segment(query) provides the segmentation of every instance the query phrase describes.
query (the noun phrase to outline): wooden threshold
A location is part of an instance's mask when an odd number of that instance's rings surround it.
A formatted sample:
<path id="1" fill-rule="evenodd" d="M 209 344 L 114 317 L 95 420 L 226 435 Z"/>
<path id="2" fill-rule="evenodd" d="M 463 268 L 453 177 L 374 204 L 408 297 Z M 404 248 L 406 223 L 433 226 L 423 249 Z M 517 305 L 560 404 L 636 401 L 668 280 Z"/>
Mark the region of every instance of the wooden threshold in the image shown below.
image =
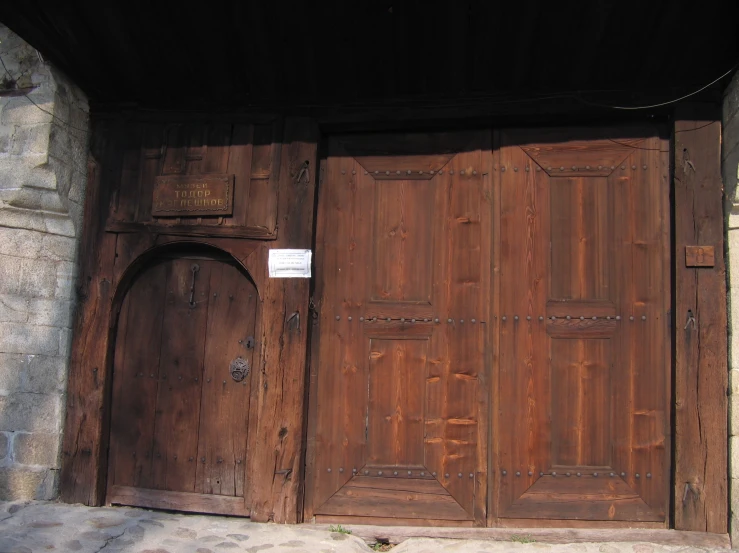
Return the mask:
<path id="1" fill-rule="evenodd" d="M 246 508 L 244 498 L 237 497 L 146 489 L 114 485 L 109 490 L 106 503 L 113 505 L 121 505 L 168 510 L 193 512 L 216 515 L 227 515 L 248 517 L 250 513 Z"/>
<path id="2" fill-rule="evenodd" d="M 355 535 L 370 543 L 378 542 L 397 544 L 413 537 L 505 541 L 510 541 L 513 536 L 529 536 L 538 543 L 556 544 L 597 542 L 645 542 L 663 545 L 676 545 L 698 547 L 731 549 L 729 534 L 716 534 L 703 532 L 656 529 L 622 528 L 618 529 L 548 528 L 491 528 L 445 527 L 387 526 L 353 524 L 343 517 L 342 524 Z M 316 523 L 310 526 L 317 529 L 328 529 L 329 525 Z"/>

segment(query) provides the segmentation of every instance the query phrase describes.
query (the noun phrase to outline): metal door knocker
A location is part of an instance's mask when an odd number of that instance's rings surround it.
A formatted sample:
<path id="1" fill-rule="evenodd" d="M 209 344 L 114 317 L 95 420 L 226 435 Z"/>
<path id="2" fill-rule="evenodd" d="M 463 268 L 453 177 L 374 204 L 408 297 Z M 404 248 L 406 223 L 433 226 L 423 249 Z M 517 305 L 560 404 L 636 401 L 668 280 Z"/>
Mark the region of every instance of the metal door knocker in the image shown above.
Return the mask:
<path id="1" fill-rule="evenodd" d="M 250 369 L 249 362 L 241 357 L 237 357 L 231 362 L 230 367 L 230 373 L 234 381 L 239 382 L 243 381 L 249 373 Z"/>

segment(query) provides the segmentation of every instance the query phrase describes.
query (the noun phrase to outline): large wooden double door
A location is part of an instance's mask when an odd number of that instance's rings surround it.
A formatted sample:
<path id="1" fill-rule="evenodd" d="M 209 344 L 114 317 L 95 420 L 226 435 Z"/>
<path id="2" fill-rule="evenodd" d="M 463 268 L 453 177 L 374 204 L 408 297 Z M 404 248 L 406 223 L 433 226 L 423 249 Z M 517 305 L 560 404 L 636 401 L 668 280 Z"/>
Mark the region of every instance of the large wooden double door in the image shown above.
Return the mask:
<path id="1" fill-rule="evenodd" d="M 249 485 L 246 481 L 247 441 L 257 299 L 255 286 L 231 261 L 206 256 L 179 255 L 159 259 L 139 274 L 131 285 L 122 304 L 118 326 L 114 363 L 112 411 L 107 503 L 222 514 L 249 515 L 245 500 Z"/>
<path id="2" fill-rule="evenodd" d="M 575 130 L 334 137 L 331 143 L 319 194 L 316 298 L 320 317 L 317 354 L 314 358 L 306 514 L 318 520 L 459 525 L 527 524 L 550 520 L 622 521 L 664 524 L 668 492 L 670 447 L 669 216 L 666 144 L 651 131 Z"/>

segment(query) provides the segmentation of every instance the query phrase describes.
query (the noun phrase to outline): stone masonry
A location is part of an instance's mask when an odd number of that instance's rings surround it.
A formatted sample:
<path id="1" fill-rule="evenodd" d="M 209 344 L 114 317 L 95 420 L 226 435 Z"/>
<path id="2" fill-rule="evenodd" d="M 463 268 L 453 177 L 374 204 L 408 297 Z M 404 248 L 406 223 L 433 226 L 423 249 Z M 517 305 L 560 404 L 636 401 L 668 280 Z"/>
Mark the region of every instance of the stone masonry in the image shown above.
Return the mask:
<path id="1" fill-rule="evenodd" d="M 739 73 L 735 73 L 724 97 L 722 129 L 722 173 L 726 196 L 727 224 L 727 252 L 729 319 L 729 385 L 730 389 L 729 406 L 729 431 L 730 515 L 730 531 L 734 548 L 739 544 L 739 200 L 737 183 L 739 182 Z"/>
<path id="2" fill-rule="evenodd" d="M 88 108 L 85 96 L 62 75 L 44 62 L 36 51 L 6 27 L 0 24 L 0 92 L 0 262 L 0 499 L 48 499 L 56 497 L 64 401 L 71 342 L 71 323 L 75 307 L 75 283 L 78 243 L 82 228 L 82 207 L 86 182 L 86 158 L 88 135 Z M 26 94 L 6 95 L 10 89 L 19 89 Z"/>

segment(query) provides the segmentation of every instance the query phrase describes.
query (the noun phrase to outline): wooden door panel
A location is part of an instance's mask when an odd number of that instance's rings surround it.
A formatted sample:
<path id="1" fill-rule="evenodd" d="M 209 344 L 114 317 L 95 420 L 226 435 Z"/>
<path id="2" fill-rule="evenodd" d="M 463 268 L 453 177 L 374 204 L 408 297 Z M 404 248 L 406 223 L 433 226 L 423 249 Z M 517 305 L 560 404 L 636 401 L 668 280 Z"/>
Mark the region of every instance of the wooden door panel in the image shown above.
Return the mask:
<path id="1" fill-rule="evenodd" d="M 483 380 L 484 332 L 487 316 L 490 255 L 490 198 L 485 134 L 470 134 L 447 137 L 434 135 L 391 137 L 378 136 L 333 139 L 321 199 L 323 225 L 317 257 L 324 289 L 321 305 L 316 421 L 316 452 L 311 512 L 318 515 L 395 516 L 400 520 L 445 519 L 484 522 L 486 478 L 486 414 Z M 419 481 L 435 482 L 435 491 L 409 495 Z M 377 509 L 392 499 L 395 504 L 392 514 Z M 370 488 L 362 488 L 361 482 L 373 482 Z"/>
<path id="2" fill-rule="evenodd" d="M 667 498 L 669 422 L 669 337 L 668 333 L 669 287 L 666 232 L 668 220 L 664 141 L 647 132 L 616 140 L 606 138 L 613 129 L 548 132 L 503 133 L 500 153 L 501 229 L 500 369 L 499 515 L 503 517 L 608 520 L 664 521 Z"/>
<path id="3" fill-rule="evenodd" d="M 252 366 L 253 345 L 246 340 L 254 335 L 257 294 L 253 284 L 233 264 L 201 256 L 196 258 L 180 257 L 160 260 L 139 274 L 124 299 L 118 330 L 114 366 L 110 466 L 108 488 L 108 502 L 166 508 L 183 498 L 180 509 L 244 515 L 245 473 L 250 387 L 250 376 L 237 383 L 230 373 L 231 362 L 238 358 Z"/>

